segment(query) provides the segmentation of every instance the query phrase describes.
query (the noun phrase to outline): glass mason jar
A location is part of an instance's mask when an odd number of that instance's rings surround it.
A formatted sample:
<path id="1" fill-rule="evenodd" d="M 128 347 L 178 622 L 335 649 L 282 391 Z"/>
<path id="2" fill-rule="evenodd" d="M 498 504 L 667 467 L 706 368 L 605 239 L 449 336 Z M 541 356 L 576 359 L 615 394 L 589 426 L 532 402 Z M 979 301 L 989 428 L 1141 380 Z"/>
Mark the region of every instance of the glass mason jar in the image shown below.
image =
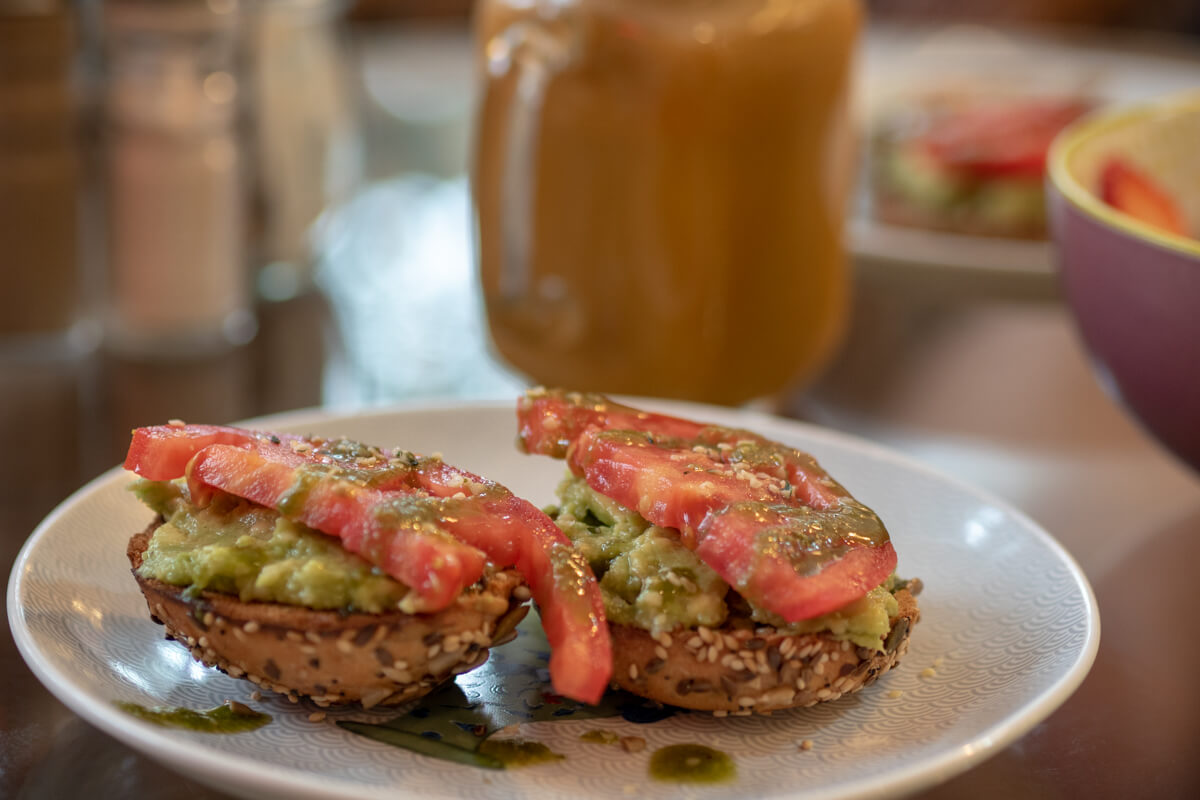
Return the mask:
<path id="1" fill-rule="evenodd" d="M 493 342 L 501 355 L 535 381 L 552 385 L 733 404 L 768 395 L 814 376 L 839 343 L 847 312 L 848 278 L 842 242 L 843 216 L 852 182 L 854 149 L 849 110 L 853 53 L 863 14 L 858 0 L 482 0 L 477 7 L 476 48 L 482 84 L 473 170 L 473 195 L 478 227 L 477 255 Z"/>

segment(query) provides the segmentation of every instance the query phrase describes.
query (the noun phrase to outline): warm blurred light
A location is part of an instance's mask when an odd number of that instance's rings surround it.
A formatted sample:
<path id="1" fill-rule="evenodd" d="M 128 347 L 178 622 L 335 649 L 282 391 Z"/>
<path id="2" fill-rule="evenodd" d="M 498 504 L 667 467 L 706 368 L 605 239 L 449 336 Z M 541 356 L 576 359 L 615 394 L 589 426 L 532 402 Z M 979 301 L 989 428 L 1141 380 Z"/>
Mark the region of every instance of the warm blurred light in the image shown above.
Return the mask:
<path id="1" fill-rule="evenodd" d="M 207 5 L 210 11 L 214 14 L 222 15 L 234 13 L 238 7 L 238 0 L 207 0 Z"/>
<path id="2" fill-rule="evenodd" d="M 210 74 L 203 80 L 203 90 L 206 97 L 215 104 L 228 104 L 236 97 L 237 85 L 235 78 L 229 72 L 219 71 Z"/>

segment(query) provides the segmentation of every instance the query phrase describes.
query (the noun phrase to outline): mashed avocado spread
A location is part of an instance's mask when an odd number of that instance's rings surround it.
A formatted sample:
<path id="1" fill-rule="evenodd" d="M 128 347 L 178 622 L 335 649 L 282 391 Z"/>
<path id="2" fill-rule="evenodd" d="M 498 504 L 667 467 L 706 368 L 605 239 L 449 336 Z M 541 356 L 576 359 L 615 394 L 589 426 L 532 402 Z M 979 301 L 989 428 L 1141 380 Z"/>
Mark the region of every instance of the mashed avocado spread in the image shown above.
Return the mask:
<path id="1" fill-rule="evenodd" d="M 642 517 L 594 491 L 581 479 L 569 474 L 558 487 L 559 504 L 547 511 L 586 558 L 599 579 L 608 619 L 658 633 L 678 627 L 719 627 L 730 615 L 730 602 L 744 603 L 713 570 L 682 544 L 677 531 L 652 525 Z M 779 618 L 746 602 L 751 619 L 790 633 L 828 632 L 837 639 L 850 641 L 856 645 L 882 651 L 890 617 L 899 612 L 892 590 L 892 578 L 862 598 L 838 610 L 816 618 L 788 624 Z"/>
<path id="2" fill-rule="evenodd" d="M 281 518 L 275 511 L 220 493 L 204 509 L 192 506 L 183 483 L 139 480 L 131 487 L 141 500 L 165 519 L 151 538 L 138 574 L 173 585 L 189 587 L 189 591 L 211 590 L 235 595 L 244 601 L 277 602 L 316 609 L 373 613 L 406 608 L 407 588 L 360 558 L 344 550 L 334 538 Z"/>

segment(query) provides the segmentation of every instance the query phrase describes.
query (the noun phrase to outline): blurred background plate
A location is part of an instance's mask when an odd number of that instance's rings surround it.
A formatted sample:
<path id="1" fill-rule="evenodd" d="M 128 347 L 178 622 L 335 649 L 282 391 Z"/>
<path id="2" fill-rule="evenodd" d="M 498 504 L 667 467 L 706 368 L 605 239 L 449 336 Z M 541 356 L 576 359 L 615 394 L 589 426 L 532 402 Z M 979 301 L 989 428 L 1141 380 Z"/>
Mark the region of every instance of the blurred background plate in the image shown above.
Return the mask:
<path id="1" fill-rule="evenodd" d="M 1163 96 L 1200 86 L 1200 55 L 1193 41 L 1157 33 L 1118 34 L 1062 29 L 997 28 L 963 24 L 945 26 L 878 24 L 869 28 L 863 47 L 858 101 L 865 135 L 885 112 L 923 93 L 938 91 L 1014 92 L 1036 96 L 1078 94 L 1092 98 L 1100 105 L 1129 103 Z M 1057 296 L 1050 242 L 955 234 L 889 224 L 873 218 L 869 193 L 870 148 L 865 145 L 858 203 L 848 225 L 849 246 L 864 281 L 944 293 L 1012 297 L 1018 299 L 1049 299 Z"/>

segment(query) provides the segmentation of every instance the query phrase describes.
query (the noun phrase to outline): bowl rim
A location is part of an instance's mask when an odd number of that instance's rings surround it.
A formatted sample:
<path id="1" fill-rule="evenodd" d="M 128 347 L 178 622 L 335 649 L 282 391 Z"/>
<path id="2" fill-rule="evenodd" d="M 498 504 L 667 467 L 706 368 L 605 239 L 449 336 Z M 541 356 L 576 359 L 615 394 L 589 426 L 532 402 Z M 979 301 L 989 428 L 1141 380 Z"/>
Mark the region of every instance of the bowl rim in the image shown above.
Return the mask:
<path id="1" fill-rule="evenodd" d="M 1167 112 L 1190 111 L 1200 112 L 1200 90 L 1188 90 L 1152 101 L 1114 109 L 1104 109 L 1085 115 L 1062 130 L 1052 143 L 1048 158 L 1047 180 L 1077 209 L 1099 222 L 1155 245 L 1200 259 L 1200 240 L 1161 230 L 1110 206 L 1076 179 L 1067 166 L 1075 151 L 1095 135 L 1124 127 Z"/>

